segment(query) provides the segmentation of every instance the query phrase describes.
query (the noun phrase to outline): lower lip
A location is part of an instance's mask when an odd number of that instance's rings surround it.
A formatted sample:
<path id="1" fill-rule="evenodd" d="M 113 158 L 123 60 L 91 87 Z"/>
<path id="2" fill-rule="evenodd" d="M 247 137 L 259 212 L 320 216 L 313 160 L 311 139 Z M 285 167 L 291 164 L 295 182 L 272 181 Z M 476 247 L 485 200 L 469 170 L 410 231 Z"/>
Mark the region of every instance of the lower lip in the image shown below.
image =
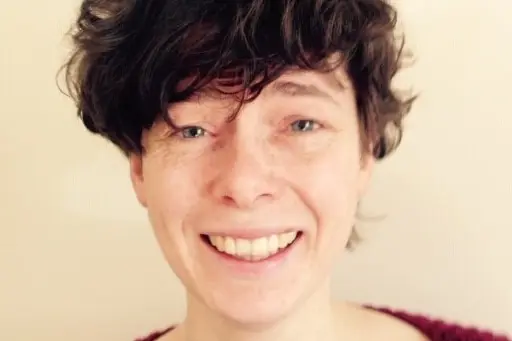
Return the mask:
<path id="1" fill-rule="evenodd" d="M 201 238 L 202 244 L 215 256 L 215 260 L 227 267 L 229 271 L 243 275 L 260 275 L 264 273 L 266 274 L 277 270 L 281 268 L 289 262 L 292 255 L 302 241 L 303 235 L 301 232 L 294 241 L 294 242 L 284 249 L 269 257 L 262 260 L 255 261 L 243 260 L 219 251 L 206 241 Z M 214 270 L 219 270 L 216 266 Z"/>

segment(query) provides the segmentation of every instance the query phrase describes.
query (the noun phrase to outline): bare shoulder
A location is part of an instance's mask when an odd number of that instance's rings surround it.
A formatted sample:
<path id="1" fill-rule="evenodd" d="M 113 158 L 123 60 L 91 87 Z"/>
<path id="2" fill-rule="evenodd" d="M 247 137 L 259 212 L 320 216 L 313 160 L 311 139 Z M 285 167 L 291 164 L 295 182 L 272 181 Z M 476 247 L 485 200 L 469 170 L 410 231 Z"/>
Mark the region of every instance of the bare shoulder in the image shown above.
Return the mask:
<path id="1" fill-rule="evenodd" d="M 400 341 L 427 341 L 430 339 L 418 329 L 412 325 L 403 320 L 386 313 L 354 304 L 349 304 L 345 306 L 351 311 L 351 323 L 358 328 L 361 341 L 378 341 L 385 339 Z"/>
<path id="2" fill-rule="evenodd" d="M 345 308 L 349 313 L 345 315 L 350 317 L 350 323 L 356 327 L 361 336 L 360 341 L 366 341 L 381 340 L 384 335 L 386 339 L 402 341 L 424 341 L 428 340 L 437 341 L 445 340 L 456 341 L 467 341 L 471 340 L 486 341 L 512 341 L 505 335 L 500 335 L 488 330 L 465 326 L 455 323 L 417 314 L 410 313 L 403 311 L 395 311 L 388 309 L 378 309 L 349 304 L 349 308 Z"/>

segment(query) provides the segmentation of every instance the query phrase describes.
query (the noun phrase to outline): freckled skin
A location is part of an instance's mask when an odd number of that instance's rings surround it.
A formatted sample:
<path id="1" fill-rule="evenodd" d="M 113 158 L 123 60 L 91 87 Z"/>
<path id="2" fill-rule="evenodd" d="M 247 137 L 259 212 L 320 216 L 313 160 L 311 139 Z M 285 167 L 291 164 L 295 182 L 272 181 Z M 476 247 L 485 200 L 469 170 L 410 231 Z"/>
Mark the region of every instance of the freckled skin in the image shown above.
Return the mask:
<path id="1" fill-rule="evenodd" d="M 131 175 L 138 199 L 146 207 L 158 241 L 168 262 L 189 291 L 189 311 L 213 311 L 229 320 L 251 324 L 274 321 L 287 315 L 308 298 L 328 296 L 328 278 L 337 254 L 344 249 L 353 227 L 356 208 L 370 176 L 373 160 L 370 156 L 361 155 L 361 139 L 354 94 L 351 87 L 335 88 L 331 75 L 299 71 L 284 76 L 286 80 L 317 87 L 324 92 L 324 96 L 285 94 L 267 89 L 253 101 L 244 105 L 235 120 L 226 123 L 232 99 L 201 98 L 169 107 L 169 115 L 179 127 L 189 126 L 194 129 L 174 131 L 162 121 L 144 134 L 143 143 L 147 152 L 142 156 L 131 156 Z M 303 230 L 303 239 L 286 265 L 277 273 L 256 278 L 237 276 L 218 266 L 202 245 L 198 235 L 234 226 L 294 227 Z M 346 84 L 346 74 L 341 74 Z"/>

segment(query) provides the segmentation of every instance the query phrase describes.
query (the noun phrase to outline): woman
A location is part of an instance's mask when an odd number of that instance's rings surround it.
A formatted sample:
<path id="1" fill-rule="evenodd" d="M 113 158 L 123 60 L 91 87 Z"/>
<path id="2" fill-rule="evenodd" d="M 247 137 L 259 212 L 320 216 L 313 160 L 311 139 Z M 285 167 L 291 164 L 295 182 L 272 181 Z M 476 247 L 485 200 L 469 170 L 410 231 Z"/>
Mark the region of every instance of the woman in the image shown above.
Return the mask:
<path id="1" fill-rule="evenodd" d="M 388 156 L 399 145 L 403 119 L 413 103 L 413 98 L 402 96 L 390 86 L 403 61 L 401 45 L 394 37 L 396 20 L 394 7 L 382 0 L 183 1 L 173 0 L 84 0 L 73 36 L 76 50 L 66 66 L 70 88 L 77 101 L 80 116 L 88 130 L 112 141 L 127 155 L 135 194 L 147 211 L 164 256 L 187 289 L 187 314 L 184 321 L 165 331 L 154 334 L 145 340 L 178 341 L 215 340 L 461 340 L 499 340 L 497 336 L 408 315 L 330 300 L 330 276 L 337 254 L 355 242 L 354 228 L 358 204 L 366 191 L 375 162 Z"/>

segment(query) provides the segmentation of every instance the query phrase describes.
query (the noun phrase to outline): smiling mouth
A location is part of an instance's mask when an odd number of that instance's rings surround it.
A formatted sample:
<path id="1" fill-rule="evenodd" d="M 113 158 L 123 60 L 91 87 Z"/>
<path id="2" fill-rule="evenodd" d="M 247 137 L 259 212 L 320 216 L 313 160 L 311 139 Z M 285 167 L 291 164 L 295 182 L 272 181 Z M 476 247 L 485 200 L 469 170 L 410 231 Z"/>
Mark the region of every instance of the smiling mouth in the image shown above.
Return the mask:
<path id="1" fill-rule="evenodd" d="M 201 235 L 201 239 L 217 252 L 223 253 L 240 260 L 249 261 L 261 261 L 267 259 L 280 253 L 291 247 L 302 236 L 302 232 L 298 231 L 294 231 L 280 234 L 275 234 L 255 239 L 247 239 L 235 238 L 227 236 L 209 235 Z"/>

